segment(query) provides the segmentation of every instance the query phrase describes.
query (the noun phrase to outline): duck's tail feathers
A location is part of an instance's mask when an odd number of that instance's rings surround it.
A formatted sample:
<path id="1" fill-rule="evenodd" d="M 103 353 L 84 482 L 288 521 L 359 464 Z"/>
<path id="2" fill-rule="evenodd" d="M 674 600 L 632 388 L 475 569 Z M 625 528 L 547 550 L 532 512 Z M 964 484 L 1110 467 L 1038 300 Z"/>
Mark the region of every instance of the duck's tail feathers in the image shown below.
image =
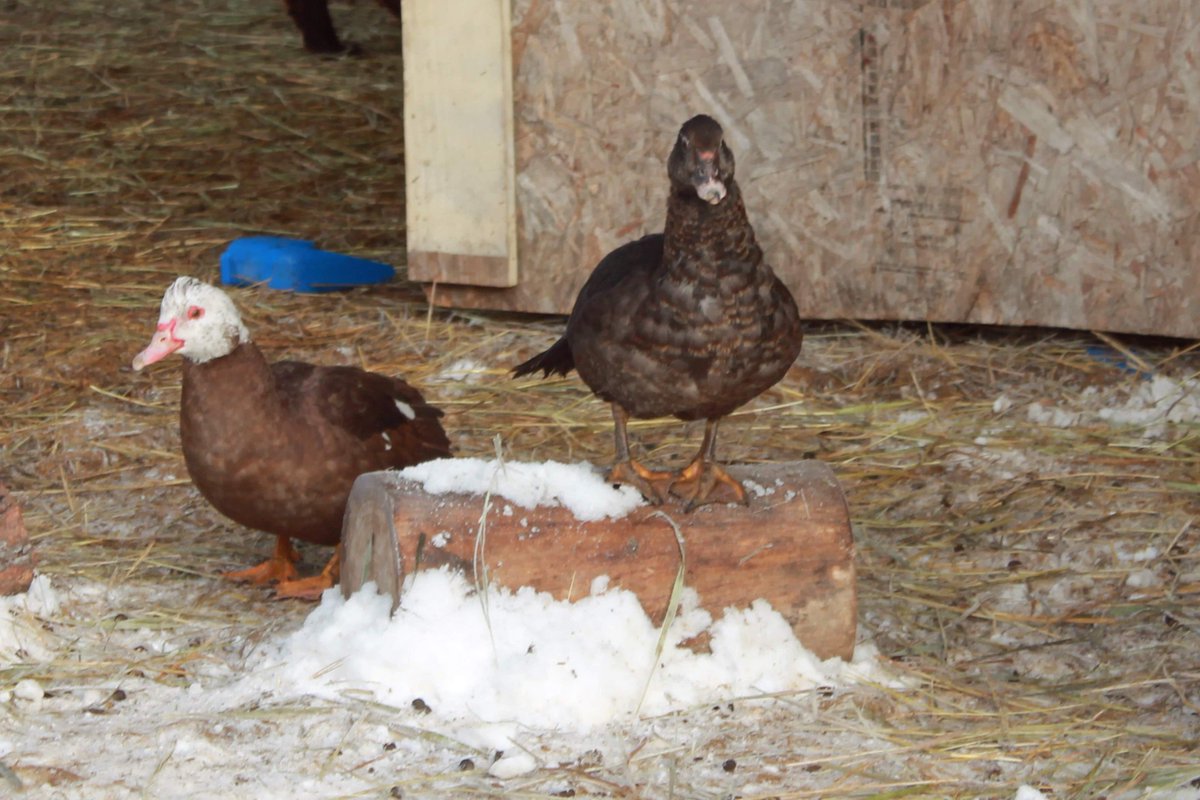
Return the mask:
<path id="1" fill-rule="evenodd" d="M 575 366 L 573 355 L 567 340 L 564 336 L 556 342 L 549 349 L 514 367 L 512 371 L 513 377 L 519 377 L 533 373 L 539 370 L 543 371 L 543 377 L 549 377 L 552 373 L 566 376 Z"/>

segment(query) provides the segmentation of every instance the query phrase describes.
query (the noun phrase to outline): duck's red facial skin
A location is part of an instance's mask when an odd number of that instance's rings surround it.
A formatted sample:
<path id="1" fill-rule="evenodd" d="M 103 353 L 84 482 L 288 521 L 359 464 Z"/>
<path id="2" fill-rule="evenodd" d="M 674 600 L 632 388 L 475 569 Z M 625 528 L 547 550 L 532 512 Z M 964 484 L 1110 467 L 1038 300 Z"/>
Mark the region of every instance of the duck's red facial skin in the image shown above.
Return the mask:
<path id="1" fill-rule="evenodd" d="M 185 342 L 175 336 L 176 318 L 165 322 L 161 322 L 157 325 L 155 334 L 150 344 L 134 358 L 132 365 L 135 371 L 139 371 L 148 365 L 159 361 L 182 348 Z"/>

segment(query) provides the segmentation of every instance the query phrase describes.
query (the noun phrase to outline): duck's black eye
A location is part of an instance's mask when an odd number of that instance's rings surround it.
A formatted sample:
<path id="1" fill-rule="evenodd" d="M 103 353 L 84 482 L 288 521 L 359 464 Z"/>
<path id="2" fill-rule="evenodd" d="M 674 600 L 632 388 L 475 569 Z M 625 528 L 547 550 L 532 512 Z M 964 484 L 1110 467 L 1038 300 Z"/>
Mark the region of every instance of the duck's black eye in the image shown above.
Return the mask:
<path id="1" fill-rule="evenodd" d="M 187 312 L 188 319 L 193 320 L 201 318 L 204 314 L 204 308 L 199 306 L 190 306 Z"/>

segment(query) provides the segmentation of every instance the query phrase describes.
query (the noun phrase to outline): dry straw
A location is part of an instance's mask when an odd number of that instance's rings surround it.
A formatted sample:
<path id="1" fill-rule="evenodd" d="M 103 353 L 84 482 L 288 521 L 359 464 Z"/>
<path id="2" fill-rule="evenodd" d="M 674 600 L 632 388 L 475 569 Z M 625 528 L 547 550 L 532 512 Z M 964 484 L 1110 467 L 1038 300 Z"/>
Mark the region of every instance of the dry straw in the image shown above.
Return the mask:
<path id="1" fill-rule="evenodd" d="M 1188 343 L 1121 340 L 1062 332 L 815 325 L 789 377 L 723 427 L 722 458 L 757 462 L 817 457 L 831 464 L 848 492 L 858 543 L 862 630 L 908 687 L 865 686 L 691 713 L 705 716 L 700 738 L 685 750 L 631 728 L 626 764 L 603 763 L 584 754 L 509 784 L 505 795 L 667 796 L 667 772 L 676 797 L 719 796 L 695 758 L 736 758 L 744 797 L 1006 797 L 1028 782 L 1064 797 L 1138 797 L 1152 787 L 1195 782 L 1200 718 L 1200 567 L 1196 560 L 1199 431 L 1194 420 L 1155 427 L 1110 424 L 1095 413 L 1142 390 L 1148 371 L 1186 381 L 1200 366 Z M 248 232 L 304 236 L 329 249 L 403 263 L 403 156 L 398 38 L 369 3 L 356 6 L 346 34 L 367 44 L 368 59 L 324 60 L 303 55 L 281 9 L 242 0 L 47 4 L 17 0 L 0 38 L 0 264 L 0 476 L 22 501 L 43 572 L 60 585 L 121 585 L 142 602 L 111 616 L 78 619 L 51 634 L 63 645 L 59 658 L 0 665 L 0 690 L 28 677 L 59 689 L 141 677 L 180 687 L 237 632 L 245 652 L 303 619 L 305 605 L 271 603 L 260 590 L 226 585 L 214 576 L 262 556 L 269 540 L 233 526 L 208 509 L 187 482 L 177 438 L 178 366 L 167 364 L 136 375 L 127 364 L 152 330 L 162 289 L 179 273 L 213 279 L 222 244 Z M 507 369 L 554 340 L 561 322 L 428 308 L 419 289 L 402 280 L 382 289 L 316 297 L 247 289 L 233 292 L 256 339 L 274 357 L 300 357 L 403 374 L 443 409 L 458 455 L 488 456 L 499 433 L 511 459 L 610 459 L 610 416 L 576 379 L 512 381 Z M 631 427 L 649 463 L 682 465 L 700 433 L 673 421 L 636 421 Z M 478 769 L 450 774 L 413 768 L 398 783 L 421 797 L 500 792 Z M 187 647 L 147 654 L 104 644 L 111 630 L 147 628 L 189 634 Z M 86 766 L 47 759 L 9 768 L 28 786 L 86 773 Z M 364 699 L 346 699 L 400 738 L 430 736 Z M 333 713 L 318 705 L 244 709 L 262 724 L 286 725 L 291 715 Z M 447 742 L 483 767 L 487 755 Z M 1037 409 L 1075 414 L 1046 424 Z M 187 591 L 187 605 L 164 602 Z"/>

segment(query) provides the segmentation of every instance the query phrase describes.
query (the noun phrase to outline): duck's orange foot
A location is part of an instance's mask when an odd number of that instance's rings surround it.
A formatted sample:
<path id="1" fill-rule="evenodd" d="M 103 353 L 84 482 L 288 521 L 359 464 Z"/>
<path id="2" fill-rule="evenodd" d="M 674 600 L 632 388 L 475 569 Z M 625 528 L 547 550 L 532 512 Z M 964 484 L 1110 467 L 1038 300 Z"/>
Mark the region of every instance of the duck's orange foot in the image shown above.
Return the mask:
<path id="1" fill-rule="evenodd" d="M 336 584 L 340 573 L 340 549 L 330 560 L 319 575 L 306 578 L 283 581 L 277 584 L 274 590 L 275 599 L 293 598 L 308 600 L 319 600 L 323 592 Z"/>
<path id="2" fill-rule="evenodd" d="M 653 505 L 659 505 L 665 500 L 673 476 L 672 473 L 655 471 L 649 469 L 632 459 L 616 463 L 610 470 L 606 479 L 608 482 L 631 486 L 639 491 L 648 502 Z"/>
<path id="3" fill-rule="evenodd" d="M 235 581 L 252 583 L 256 585 L 293 581 L 299 577 L 295 565 L 299 557 L 288 537 L 277 537 L 275 550 L 271 558 L 253 567 L 245 569 L 223 573 L 224 578 Z"/>
<path id="4" fill-rule="evenodd" d="M 274 599 L 285 599 L 290 598 L 308 600 L 318 600 L 323 592 L 334 585 L 334 581 L 323 574 L 306 578 L 283 581 L 274 586 Z"/>
<path id="5" fill-rule="evenodd" d="M 681 471 L 670 485 L 670 492 L 685 501 L 684 512 L 690 512 L 703 505 L 714 503 L 737 503 L 748 506 L 748 500 L 744 486 L 717 464 L 702 458 L 697 458 Z"/>

